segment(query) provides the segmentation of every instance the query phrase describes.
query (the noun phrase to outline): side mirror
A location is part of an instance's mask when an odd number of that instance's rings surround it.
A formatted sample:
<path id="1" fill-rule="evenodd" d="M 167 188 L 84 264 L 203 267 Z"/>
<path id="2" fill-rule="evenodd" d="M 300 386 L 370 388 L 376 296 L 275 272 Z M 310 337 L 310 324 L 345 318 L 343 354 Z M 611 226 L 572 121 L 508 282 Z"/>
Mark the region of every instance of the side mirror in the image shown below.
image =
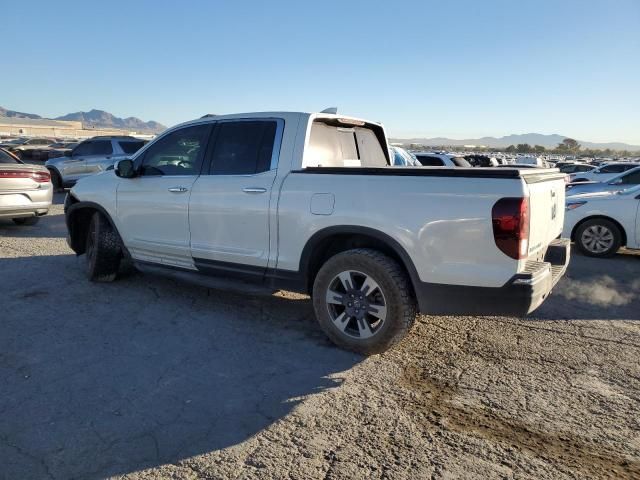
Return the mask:
<path id="1" fill-rule="evenodd" d="M 72 157 L 72 155 L 73 151 L 69 150 L 68 151 L 64 151 L 63 155 L 66 157 Z"/>
<path id="2" fill-rule="evenodd" d="M 610 185 L 619 185 L 623 183 L 623 179 L 621 178 L 619 179 L 618 179 L 612 182 L 610 182 Z"/>
<path id="3" fill-rule="evenodd" d="M 133 178 L 136 176 L 136 172 L 134 164 L 131 159 L 122 159 L 115 164 L 114 169 L 115 173 L 118 177 L 125 178 Z"/>

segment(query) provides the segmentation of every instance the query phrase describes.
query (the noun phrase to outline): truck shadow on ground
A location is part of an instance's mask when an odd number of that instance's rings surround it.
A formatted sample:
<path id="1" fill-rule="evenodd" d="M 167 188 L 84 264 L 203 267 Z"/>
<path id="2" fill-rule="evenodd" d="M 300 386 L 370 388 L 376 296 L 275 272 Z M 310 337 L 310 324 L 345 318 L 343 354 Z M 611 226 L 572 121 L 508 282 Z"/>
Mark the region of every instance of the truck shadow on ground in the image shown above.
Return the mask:
<path id="1" fill-rule="evenodd" d="M 333 347 L 318 330 L 307 298 L 274 296 L 254 298 L 177 283 L 158 277 L 133 275 L 112 284 L 94 284 L 85 280 L 74 256 L 62 255 L 0 259 L 0 306 L 0 382 L 4 390 L 0 400 L 0 457 L 5 478 L 83 478 L 96 479 L 130 472 L 237 445 L 284 417 L 306 396 L 340 384 L 339 374 L 363 359 Z"/>

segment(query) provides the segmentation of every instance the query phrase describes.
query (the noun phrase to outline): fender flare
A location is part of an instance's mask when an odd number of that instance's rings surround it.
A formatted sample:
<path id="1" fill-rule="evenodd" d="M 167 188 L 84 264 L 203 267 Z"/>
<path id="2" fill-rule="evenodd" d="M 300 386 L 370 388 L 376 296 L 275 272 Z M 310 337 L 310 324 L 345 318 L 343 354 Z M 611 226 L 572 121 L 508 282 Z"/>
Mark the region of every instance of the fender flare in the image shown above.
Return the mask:
<path id="1" fill-rule="evenodd" d="M 84 253 L 84 252 L 74 229 L 74 218 L 80 211 L 85 209 L 94 210 L 100 212 L 107 220 L 120 239 L 123 252 L 126 256 L 130 256 L 124 244 L 117 228 L 111 216 L 104 207 L 97 203 L 89 201 L 77 201 L 69 204 L 67 200 L 75 198 L 69 193 L 65 202 L 65 221 L 68 232 L 67 242 L 77 255 Z"/>
<path id="2" fill-rule="evenodd" d="M 389 235 L 374 228 L 351 225 L 338 225 L 324 228 L 314 233 L 307 241 L 302 251 L 299 264 L 299 270 L 305 279 L 309 279 L 309 269 L 313 256 L 313 252 L 320 243 L 328 238 L 338 235 L 364 235 L 373 238 L 389 247 L 398 257 L 409 275 L 414 290 L 421 281 L 412 259 L 405 249 L 399 242 Z"/>

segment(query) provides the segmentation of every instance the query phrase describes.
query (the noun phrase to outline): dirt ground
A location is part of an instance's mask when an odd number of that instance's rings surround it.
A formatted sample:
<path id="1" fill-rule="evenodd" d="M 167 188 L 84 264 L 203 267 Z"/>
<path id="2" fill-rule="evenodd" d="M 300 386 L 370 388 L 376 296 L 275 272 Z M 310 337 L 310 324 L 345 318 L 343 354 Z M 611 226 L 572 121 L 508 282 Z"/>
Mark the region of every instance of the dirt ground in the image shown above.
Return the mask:
<path id="1" fill-rule="evenodd" d="M 53 212 L 34 227 L 18 227 L 0 220 L 0 479 L 200 479 L 293 479 L 602 478 L 640 478 L 640 256 L 624 252 L 609 260 L 588 259 L 575 253 L 568 273 L 547 302 L 530 318 L 420 317 L 405 343 L 383 355 L 365 358 L 334 348 L 316 327 L 308 298 L 283 292 L 269 297 L 253 297 L 187 285 L 157 277 L 134 274 L 111 284 L 91 284 L 84 279 L 80 262 L 66 246 L 60 194 Z"/>

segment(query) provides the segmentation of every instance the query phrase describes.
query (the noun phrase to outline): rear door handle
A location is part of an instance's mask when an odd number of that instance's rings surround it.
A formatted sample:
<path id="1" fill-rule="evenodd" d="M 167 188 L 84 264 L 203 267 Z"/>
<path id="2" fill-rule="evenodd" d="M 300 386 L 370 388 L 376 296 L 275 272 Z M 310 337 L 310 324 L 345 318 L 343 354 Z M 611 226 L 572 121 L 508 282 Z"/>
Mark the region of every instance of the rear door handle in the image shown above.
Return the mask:
<path id="1" fill-rule="evenodd" d="M 243 192 L 253 194 L 265 193 L 267 191 L 266 188 L 256 187 L 245 187 L 244 189 L 243 187 Z"/>
<path id="2" fill-rule="evenodd" d="M 172 187 L 168 188 L 168 191 L 174 193 L 183 193 L 188 191 L 188 188 L 182 186 L 178 186 L 176 187 Z"/>

